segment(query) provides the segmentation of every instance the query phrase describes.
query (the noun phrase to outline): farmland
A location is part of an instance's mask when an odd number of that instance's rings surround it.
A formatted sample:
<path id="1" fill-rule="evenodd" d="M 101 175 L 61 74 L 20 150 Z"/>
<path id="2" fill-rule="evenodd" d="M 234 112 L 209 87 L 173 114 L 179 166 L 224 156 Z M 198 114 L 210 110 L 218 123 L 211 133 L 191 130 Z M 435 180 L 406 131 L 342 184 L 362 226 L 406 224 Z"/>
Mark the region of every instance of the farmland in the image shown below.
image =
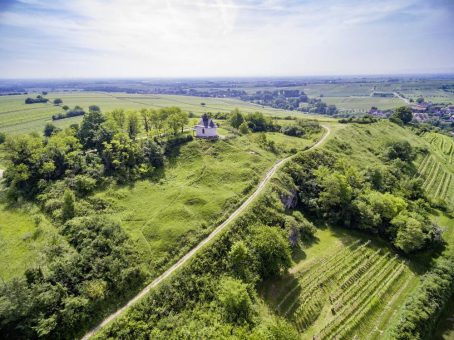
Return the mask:
<path id="1" fill-rule="evenodd" d="M 418 169 L 419 176 L 424 181 L 423 186 L 427 192 L 433 196 L 447 200 L 449 202 L 453 202 L 454 198 L 454 182 L 453 178 L 454 170 L 454 141 L 449 137 L 441 134 L 433 133 L 428 133 L 424 135 L 424 139 L 429 143 L 430 152 L 423 158 L 421 158 Z"/>
<path id="2" fill-rule="evenodd" d="M 301 262 L 297 262 L 291 270 L 289 276 L 267 283 L 262 289 L 262 294 L 276 313 L 288 319 L 306 338 L 313 337 L 317 339 L 332 338 L 379 338 L 382 331 L 386 328 L 391 317 L 399 308 L 399 300 L 414 288 L 417 283 L 417 279 L 409 268 L 408 264 L 381 244 L 331 228 L 327 228 L 318 231 L 317 237 L 322 241 L 318 244 L 309 245 L 306 252 L 307 258 Z"/>
<path id="3" fill-rule="evenodd" d="M 90 105 L 97 105 L 105 112 L 118 108 L 129 110 L 137 110 L 141 108 L 153 108 L 158 109 L 163 107 L 174 106 L 181 107 L 184 111 L 191 112 L 197 115 L 208 111 L 213 112 L 231 112 L 235 107 L 245 112 L 252 112 L 259 111 L 269 115 L 280 116 L 294 115 L 295 113 L 260 106 L 234 99 L 224 98 L 206 98 L 187 96 L 157 95 L 93 92 L 51 92 L 46 97 L 50 99 L 61 98 L 64 104 L 72 108 L 77 105 L 87 110 Z M 25 98 L 31 95 L 18 95 L 16 96 L 0 96 L 0 132 L 5 132 L 9 134 L 17 134 L 31 132 L 41 132 L 47 122 L 52 122 L 52 116 L 63 111 L 62 107 L 49 104 L 24 104 Z M 58 127 L 62 128 L 81 121 L 81 116 L 54 121 L 53 123 Z"/>
<path id="4" fill-rule="evenodd" d="M 385 97 L 372 97 L 368 96 L 362 97 L 353 96 L 351 97 L 324 97 L 323 99 L 327 104 L 331 104 L 335 105 L 341 112 L 362 113 L 367 113 L 373 105 L 374 106 L 382 110 L 394 109 L 404 104 L 402 100 L 392 97 L 391 98 Z"/>

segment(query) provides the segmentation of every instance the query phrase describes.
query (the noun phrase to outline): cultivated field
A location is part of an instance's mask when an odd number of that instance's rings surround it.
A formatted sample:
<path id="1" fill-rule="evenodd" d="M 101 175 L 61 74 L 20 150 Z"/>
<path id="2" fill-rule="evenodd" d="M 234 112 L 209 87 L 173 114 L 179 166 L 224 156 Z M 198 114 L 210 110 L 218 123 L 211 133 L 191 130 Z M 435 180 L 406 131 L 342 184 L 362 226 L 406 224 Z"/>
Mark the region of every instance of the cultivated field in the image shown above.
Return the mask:
<path id="1" fill-rule="evenodd" d="M 434 197 L 442 198 L 449 202 L 454 202 L 454 142 L 453 138 L 437 133 L 428 133 L 424 135 L 424 139 L 429 143 L 429 147 L 431 152 L 421 159 L 418 168 L 419 177 L 423 179 L 424 183 L 423 186 L 428 193 Z"/>
<path id="2" fill-rule="evenodd" d="M 192 112 L 197 115 L 207 112 L 229 112 L 238 107 L 242 112 L 251 113 L 257 111 L 274 116 L 303 115 L 299 113 L 280 110 L 253 104 L 234 99 L 206 98 L 186 96 L 129 94 L 122 93 L 88 92 L 67 92 L 57 93 L 51 92 L 45 97 L 52 100 L 60 97 L 63 101 L 63 105 L 67 105 L 71 108 L 78 105 L 87 110 L 90 105 L 98 105 L 104 113 L 119 108 L 135 110 L 143 108 L 153 108 L 157 109 L 169 106 L 177 106 L 188 112 Z M 5 132 L 9 134 L 16 134 L 32 132 L 41 132 L 47 122 L 52 122 L 52 115 L 63 112 L 63 109 L 50 103 L 46 104 L 24 104 L 25 98 L 37 95 L 32 95 L 0 96 L 0 132 Z M 65 127 L 81 121 L 82 117 L 79 116 L 55 121 L 52 123 L 59 127 Z M 308 114 L 303 117 L 312 118 Z"/>
<path id="3" fill-rule="evenodd" d="M 327 339 L 327 338 L 350 339 L 357 337 L 361 339 L 379 339 L 388 328 L 393 315 L 397 312 L 404 298 L 417 284 L 417 278 L 412 272 L 407 264 L 394 253 L 376 241 L 365 240 L 363 236 L 327 227 L 316 232 L 318 242 L 306 246 L 304 260 L 296 262 L 289 275 L 281 279 L 268 282 L 263 288 L 262 293 L 273 310 L 293 323 L 304 338 Z"/>
<path id="4" fill-rule="evenodd" d="M 324 97 L 323 99 L 327 104 L 331 104 L 336 105 L 339 111 L 343 112 L 360 113 L 365 113 L 369 111 L 372 106 L 374 106 L 381 110 L 394 109 L 397 107 L 401 106 L 405 103 L 401 99 L 390 97 L 392 98 L 384 97 L 373 97 L 367 96 L 361 97 L 353 96 L 351 97 Z"/>

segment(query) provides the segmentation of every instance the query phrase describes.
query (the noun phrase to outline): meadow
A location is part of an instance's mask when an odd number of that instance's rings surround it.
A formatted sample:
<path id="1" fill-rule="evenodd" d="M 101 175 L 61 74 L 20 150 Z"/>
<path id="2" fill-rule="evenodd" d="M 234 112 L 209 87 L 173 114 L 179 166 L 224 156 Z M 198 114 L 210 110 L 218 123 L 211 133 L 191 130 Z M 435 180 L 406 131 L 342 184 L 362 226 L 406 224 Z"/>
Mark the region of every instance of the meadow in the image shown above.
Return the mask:
<path id="1" fill-rule="evenodd" d="M 2 255 L 0 258 L 0 278 L 3 282 L 8 281 L 23 274 L 26 269 L 40 265 L 42 261 L 42 251 L 47 244 L 54 242 L 58 243 L 63 241 L 59 239 L 55 229 L 38 210 L 39 209 L 31 204 L 27 204 L 20 207 L 11 206 L 6 200 L 4 189 L 0 193 L 0 247 L 2 250 Z"/>
<path id="2" fill-rule="evenodd" d="M 214 142 L 197 139 L 181 147 L 178 154 L 169 159 L 168 164 L 158 181 L 139 181 L 130 186 L 115 186 L 95 195 L 112 202 L 110 216 L 120 221 L 140 249 L 146 262 L 154 264 L 167 260 L 178 249 L 187 243 L 188 239 L 209 231 L 218 223 L 225 219 L 251 191 L 259 180 L 275 162 L 293 148 L 301 149 L 312 144 L 321 134 L 313 135 L 308 138 L 297 138 L 275 133 L 267 133 L 267 139 L 275 141 L 276 147 L 281 151 L 277 154 L 266 150 L 257 143 L 257 136 L 251 134 L 244 136 L 223 135 L 226 138 Z M 227 133 L 227 130 L 220 130 L 220 133 Z"/>

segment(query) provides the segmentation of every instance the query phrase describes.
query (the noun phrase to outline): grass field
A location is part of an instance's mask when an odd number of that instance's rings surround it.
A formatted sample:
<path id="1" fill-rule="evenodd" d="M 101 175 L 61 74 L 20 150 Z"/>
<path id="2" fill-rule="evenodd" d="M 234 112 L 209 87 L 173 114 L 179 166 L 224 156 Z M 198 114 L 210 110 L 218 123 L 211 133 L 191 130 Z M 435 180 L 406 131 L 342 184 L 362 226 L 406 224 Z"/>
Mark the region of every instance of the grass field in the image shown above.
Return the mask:
<path id="1" fill-rule="evenodd" d="M 118 108 L 129 109 L 153 108 L 157 109 L 169 106 L 179 106 L 185 111 L 200 114 L 207 112 L 229 112 L 235 108 L 248 113 L 259 111 L 272 116 L 280 116 L 295 115 L 313 118 L 315 117 L 294 112 L 275 109 L 254 104 L 234 99 L 212 98 L 206 98 L 186 96 L 158 95 L 149 95 L 118 93 L 90 92 L 71 92 L 51 93 L 46 96 L 50 99 L 61 98 L 64 105 L 71 107 L 78 105 L 86 109 L 91 105 L 98 105 L 105 112 Z M 24 101 L 29 95 L 19 95 L 15 96 L 0 96 L 0 132 L 11 134 L 27 133 L 35 131 L 41 133 L 46 123 L 52 121 L 52 115 L 64 111 L 61 107 L 50 104 L 25 104 Z M 81 121 L 82 117 L 73 117 L 52 122 L 59 127 L 62 128 Z M 200 103 L 205 103 L 204 107 Z M 323 119 L 330 120 L 328 117 Z"/>
<path id="2" fill-rule="evenodd" d="M 340 112 L 345 111 L 359 113 L 365 113 L 369 111 L 372 106 L 374 106 L 381 110 L 394 109 L 405 104 L 401 99 L 395 98 L 375 97 L 365 96 L 363 97 L 324 97 L 323 100 L 328 104 L 332 104 L 336 106 Z"/>
<path id="3" fill-rule="evenodd" d="M 39 264 L 41 259 L 39 255 L 45 244 L 56 240 L 57 234 L 54 228 L 39 213 L 37 208 L 32 205 L 26 204 L 21 209 L 8 206 L 5 200 L 5 194 L 2 190 L 0 193 L 0 248 L 2 251 L 0 258 L 0 279 L 7 281 L 14 277 L 20 277 L 26 269 Z M 40 215 L 40 219 L 34 219 L 32 216 Z M 61 239 L 57 242 L 63 242 Z M 0 186 L 2 185 L 0 180 Z"/>
<path id="4" fill-rule="evenodd" d="M 131 187 L 114 187 L 96 195 L 114 201 L 111 216 L 119 220 L 138 245 L 147 262 L 162 258 L 181 245 L 181 239 L 195 233 L 212 228 L 220 220 L 224 218 L 236 206 L 280 156 L 263 149 L 255 142 L 256 135 L 251 135 L 215 141 L 195 140 L 182 147 L 177 158 L 171 159 L 159 182 L 139 181 Z M 276 134 L 268 137 L 276 142 L 277 147 L 285 146 L 284 150 L 291 145 L 297 148 L 312 144 L 312 140 L 285 136 Z"/>

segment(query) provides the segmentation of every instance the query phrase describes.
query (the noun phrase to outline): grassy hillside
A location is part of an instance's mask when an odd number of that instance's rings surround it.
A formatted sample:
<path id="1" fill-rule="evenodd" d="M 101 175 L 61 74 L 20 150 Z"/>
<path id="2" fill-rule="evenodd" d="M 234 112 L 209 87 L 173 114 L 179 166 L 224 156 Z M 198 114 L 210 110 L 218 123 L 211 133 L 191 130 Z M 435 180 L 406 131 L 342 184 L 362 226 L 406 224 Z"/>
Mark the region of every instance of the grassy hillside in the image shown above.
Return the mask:
<path id="1" fill-rule="evenodd" d="M 158 182 L 138 181 L 133 186 L 123 187 L 114 186 L 95 196 L 112 201 L 112 206 L 110 216 L 118 219 L 137 243 L 139 248 L 148 262 L 156 263 L 175 253 L 177 249 L 186 246 L 191 238 L 209 230 L 226 217 L 252 189 L 259 180 L 278 158 L 283 157 L 264 149 L 257 144 L 255 135 L 251 134 L 246 136 L 228 137 L 224 140 L 210 141 L 197 139 L 183 146 L 177 155 L 169 159 L 169 165 L 162 174 Z M 277 147 L 301 149 L 305 146 L 311 145 L 318 136 L 313 136 L 308 139 L 290 137 L 280 134 L 271 134 L 269 140 L 275 140 Z"/>
<path id="2" fill-rule="evenodd" d="M 58 238 L 54 228 L 39 212 L 37 208 L 31 205 L 27 205 L 20 208 L 15 208 L 8 205 L 5 201 L 5 197 L 4 192 L 0 192 L 0 246 L 2 250 L 2 255 L 0 258 L 0 278 L 5 281 L 21 276 L 26 269 L 40 265 L 41 260 L 40 255 L 46 245 L 52 242 L 63 242 Z"/>

